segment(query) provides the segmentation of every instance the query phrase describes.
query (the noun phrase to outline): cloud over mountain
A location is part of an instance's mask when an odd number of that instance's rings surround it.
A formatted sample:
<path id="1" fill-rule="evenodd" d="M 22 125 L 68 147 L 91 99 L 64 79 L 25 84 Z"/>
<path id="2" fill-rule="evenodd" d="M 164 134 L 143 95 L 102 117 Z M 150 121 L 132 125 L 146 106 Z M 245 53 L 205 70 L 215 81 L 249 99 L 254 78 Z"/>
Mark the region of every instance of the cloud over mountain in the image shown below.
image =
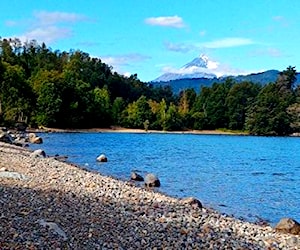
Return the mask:
<path id="1" fill-rule="evenodd" d="M 251 73 L 247 72 L 236 69 L 233 69 L 226 65 L 224 65 L 216 61 L 211 60 L 205 55 L 203 54 L 198 57 L 194 59 L 180 68 L 179 69 L 167 66 L 165 66 L 162 70 L 164 73 L 159 77 L 154 80 L 155 82 L 160 81 L 168 81 L 181 79 L 202 78 L 212 78 L 225 76 L 232 75 L 243 75 Z"/>

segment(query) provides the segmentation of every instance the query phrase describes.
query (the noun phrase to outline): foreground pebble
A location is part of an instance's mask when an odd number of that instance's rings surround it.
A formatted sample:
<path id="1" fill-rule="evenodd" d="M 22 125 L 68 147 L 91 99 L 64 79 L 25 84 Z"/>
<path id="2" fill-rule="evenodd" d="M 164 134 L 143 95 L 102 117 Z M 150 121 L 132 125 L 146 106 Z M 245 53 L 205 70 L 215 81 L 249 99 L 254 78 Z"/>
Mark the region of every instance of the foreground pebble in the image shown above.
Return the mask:
<path id="1" fill-rule="evenodd" d="M 268 226 L 261 226 L 241 221 L 206 208 L 202 208 L 201 204 L 191 199 L 181 200 L 166 196 L 159 193 L 136 187 L 129 182 L 122 182 L 112 178 L 102 176 L 97 173 L 89 172 L 49 157 L 30 157 L 32 152 L 8 144 L 0 143 L 0 168 L 4 168 L 9 172 L 16 172 L 27 177 L 27 179 L 0 178 L 0 249 L 300 249 L 300 236 L 280 233 Z"/>

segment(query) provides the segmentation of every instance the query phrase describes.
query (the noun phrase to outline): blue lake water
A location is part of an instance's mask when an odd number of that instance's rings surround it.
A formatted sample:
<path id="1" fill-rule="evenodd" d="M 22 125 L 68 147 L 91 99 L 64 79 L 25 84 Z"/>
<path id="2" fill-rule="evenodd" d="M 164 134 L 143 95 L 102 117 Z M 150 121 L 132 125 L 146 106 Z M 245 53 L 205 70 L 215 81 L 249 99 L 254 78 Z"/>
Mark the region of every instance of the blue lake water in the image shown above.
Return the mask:
<path id="1" fill-rule="evenodd" d="M 158 190 L 172 196 L 179 197 L 194 196 L 201 200 L 204 206 L 211 207 L 221 212 L 251 221 L 255 221 L 259 218 L 269 220 L 271 224 L 277 223 L 281 217 L 292 217 L 300 222 L 300 138 L 292 137 L 263 137 L 219 135 L 160 134 L 109 133 L 41 133 L 44 143 L 40 145 L 31 145 L 32 149 L 41 148 L 45 150 L 48 155 L 67 155 L 69 161 L 96 171 L 104 175 L 108 175 L 124 180 L 129 180 L 131 171 L 138 170 L 143 176 L 150 171 L 159 177 L 162 185 Z M 103 152 L 108 158 L 108 163 L 96 163 L 96 157 Z"/>

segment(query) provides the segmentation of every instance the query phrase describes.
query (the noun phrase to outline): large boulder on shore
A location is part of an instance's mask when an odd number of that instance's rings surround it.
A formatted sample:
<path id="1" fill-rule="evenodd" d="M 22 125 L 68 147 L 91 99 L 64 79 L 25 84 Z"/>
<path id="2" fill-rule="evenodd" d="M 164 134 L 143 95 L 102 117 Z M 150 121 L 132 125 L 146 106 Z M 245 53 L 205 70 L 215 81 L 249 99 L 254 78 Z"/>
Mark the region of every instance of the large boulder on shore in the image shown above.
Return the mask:
<path id="1" fill-rule="evenodd" d="M 42 138 L 38 136 L 34 133 L 29 133 L 28 135 L 28 139 L 30 143 L 39 144 L 43 143 L 43 142 Z"/>
<path id="2" fill-rule="evenodd" d="M 31 153 L 31 157 L 34 158 L 45 158 L 46 156 L 46 155 L 45 151 L 41 149 L 38 149 L 36 150 Z"/>
<path id="3" fill-rule="evenodd" d="M 13 139 L 11 135 L 7 132 L 1 132 L 0 130 L 0 141 L 3 142 L 12 144 L 13 143 Z"/>
<path id="4" fill-rule="evenodd" d="M 181 201 L 183 204 L 187 204 L 191 206 L 192 208 L 197 209 L 195 208 L 200 208 L 201 210 L 202 206 L 202 203 L 197 199 L 193 197 L 189 197 L 181 199 Z"/>
<path id="5" fill-rule="evenodd" d="M 146 175 L 145 178 L 145 186 L 148 187 L 160 187 L 160 181 L 157 176 L 151 173 L 150 173 Z"/>
<path id="6" fill-rule="evenodd" d="M 282 218 L 276 226 L 275 225 L 275 230 L 279 232 L 288 233 L 298 235 L 300 235 L 300 224 L 296 221 L 294 219 L 288 218 Z"/>

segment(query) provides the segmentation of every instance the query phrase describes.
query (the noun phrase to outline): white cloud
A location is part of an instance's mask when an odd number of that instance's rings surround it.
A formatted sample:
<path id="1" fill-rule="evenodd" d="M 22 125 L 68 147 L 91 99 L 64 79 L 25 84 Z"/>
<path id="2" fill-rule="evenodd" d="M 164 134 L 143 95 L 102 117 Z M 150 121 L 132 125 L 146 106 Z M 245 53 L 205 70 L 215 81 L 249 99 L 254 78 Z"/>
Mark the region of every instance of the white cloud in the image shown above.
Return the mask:
<path id="1" fill-rule="evenodd" d="M 27 31 L 23 32 L 23 34 L 14 35 L 24 42 L 30 40 L 35 40 L 39 42 L 39 43 L 43 42 L 47 43 L 47 45 L 61 39 L 64 39 L 72 36 L 72 27 L 75 23 L 88 20 L 88 18 L 82 15 L 74 13 L 62 12 L 55 12 L 39 11 L 35 11 L 31 20 L 20 20 L 16 21 L 14 20 L 10 20 L 6 22 L 6 26 L 23 26 Z"/>
<path id="2" fill-rule="evenodd" d="M 284 55 L 279 49 L 275 48 L 267 48 L 263 49 L 258 49 L 251 52 L 250 51 L 250 56 L 254 57 L 259 56 L 268 56 L 277 58 L 279 57 L 283 57 Z"/>
<path id="3" fill-rule="evenodd" d="M 36 18 L 40 25 L 50 25 L 63 22 L 68 23 L 72 22 L 73 23 L 75 22 L 87 20 L 87 19 L 85 16 L 74 13 L 60 12 L 54 12 L 40 11 L 36 11 L 38 12 L 34 12 L 34 17 Z"/>
<path id="4" fill-rule="evenodd" d="M 54 26 L 49 26 L 51 27 L 47 27 L 47 29 L 40 27 L 37 28 L 29 31 L 19 37 L 21 41 L 26 42 L 24 41 L 36 40 L 39 42 L 45 42 L 46 44 L 51 43 L 59 39 L 70 37 L 72 33 L 70 29 L 65 28 L 61 28 Z"/>
<path id="5" fill-rule="evenodd" d="M 149 58 L 150 57 L 136 53 L 131 53 L 133 54 L 128 54 L 113 56 L 105 56 L 101 57 L 101 60 L 107 64 L 112 65 L 110 66 L 119 65 L 127 65 L 131 63 L 132 62 L 136 62 L 143 61 Z"/>
<path id="6" fill-rule="evenodd" d="M 141 54 L 135 53 L 131 53 L 133 54 L 129 54 L 110 56 L 112 55 L 104 56 L 100 57 L 101 61 L 107 64 L 108 65 L 112 66 L 114 71 L 124 75 L 125 76 L 129 76 L 132 74 L 126 70 L 122 69 L 125 67 L 129 67 L 133 65 L 130 64 L 133 63 L 144 61 L 150 58 L 150 57 Z"/>
<path id="7" fill-rule="evenodd" d="M 211 70 L 217 69 L 219 66 L 219 62 L 208 60 L 207 63 L 207 68 Z"/>
<path id="8" fill-rule="evenodd" d="M 168 16 L 156 17 L 152 17 L 145 19 L 145 23 L 150 25 L 157 26 L 163 26 L 177 28 L 181 28 L 185 27 L 185 26 L 184 22 L 182 18 L 176 15 L 174 16 Z"/>
<path id="9" fill-rule="evenodd" d="M 193 50 L 197 50 L 196 49 L 195 45 L 184 43 L 177 43 L 165 42 L 165 44 L 164 44 L 167 49 L 168 50 L 178 52 L 186 53 Z"/>
<path id="10" fill-rule="evenodd" d="M 125 77 L 129 77 L 133 74 L 129 72 L 124 72 L 123 74 Z"/>
<path id="11" fill-rule="evenodd" d="M 246 38 L 232 37 L 228 37 L 230 38 L 225 38 L 204 43 L 200 44 L 200 46 L 213 49 L 221 48 L 225 48 L 241 46 L 250 45 L 255 44 L 253 43 L 255 42 L 250 39 Z"/>
<path id="12" fill-rule="evenodd" d="M 185 53 L 193 51 L 198 52 L 199 50 L 208 49 L 214 49 L 229 48 L 234 47 L 245 46 L 255 44 L 255 42 L 250 39 L 244 38 L 222 38 L 224 39 L 214 40 L 209 42 L 197 43 L 179 43 L 165 42 L 165 48 L 168 50 L 178 52 Z"/>

